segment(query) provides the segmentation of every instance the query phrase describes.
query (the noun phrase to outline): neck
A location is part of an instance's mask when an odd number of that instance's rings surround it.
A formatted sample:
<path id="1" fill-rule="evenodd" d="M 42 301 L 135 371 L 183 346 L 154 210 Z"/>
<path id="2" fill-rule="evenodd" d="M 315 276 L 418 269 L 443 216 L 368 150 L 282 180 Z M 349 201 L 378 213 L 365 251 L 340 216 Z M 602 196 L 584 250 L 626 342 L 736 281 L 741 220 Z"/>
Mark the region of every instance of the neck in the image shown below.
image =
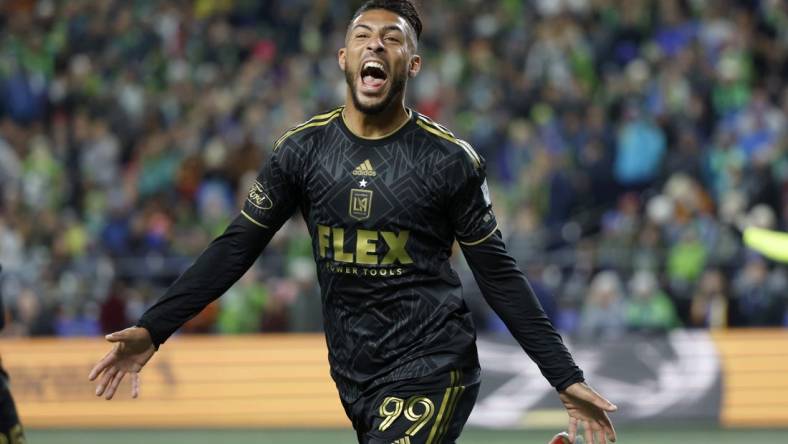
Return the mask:
<path id="1" fill-rule="evenodd" d="M 385 137 L 403 126 L 409 118 L 409 115 L 402 100 L 394 100 L 390 106 L 379 113 L 374 115 L 366 114 L 356 108 L 351 97 L 347 97 L 343 117 L 345 124 L 351 132 L 360 137 L 370 139 Z"/>

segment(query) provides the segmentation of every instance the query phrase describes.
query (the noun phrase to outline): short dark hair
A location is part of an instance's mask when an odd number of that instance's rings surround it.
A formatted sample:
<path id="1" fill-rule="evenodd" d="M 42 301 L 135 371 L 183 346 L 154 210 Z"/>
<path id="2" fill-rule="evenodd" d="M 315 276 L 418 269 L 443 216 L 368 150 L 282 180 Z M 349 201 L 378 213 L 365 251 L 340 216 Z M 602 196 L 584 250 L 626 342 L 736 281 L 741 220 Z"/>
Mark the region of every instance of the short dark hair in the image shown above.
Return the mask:
<path id="1" fill-rule="evenodd" d="M 364 12 L 375 9 L 384 9 L 395 13 L 405 19 L 410 25 L 416 33 L 416 40 L 418 40 L 422 31 L 422 22 L 418 11 L 414 3 L 410 0 L 368 0 L 356 11 L 351 20 L 351 22 Z"/>

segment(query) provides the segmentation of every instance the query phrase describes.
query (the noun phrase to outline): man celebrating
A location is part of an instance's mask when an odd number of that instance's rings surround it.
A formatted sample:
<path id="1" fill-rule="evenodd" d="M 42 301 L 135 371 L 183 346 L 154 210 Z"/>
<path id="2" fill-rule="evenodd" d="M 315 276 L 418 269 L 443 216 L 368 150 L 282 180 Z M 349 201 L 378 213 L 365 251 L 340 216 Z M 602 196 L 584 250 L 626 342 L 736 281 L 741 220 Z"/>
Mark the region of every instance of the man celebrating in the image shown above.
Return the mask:
<path id="1" fill-rule="evenodd" d="M 560 395 L 570 417 L 569 438 L 573 443 L 579 422 L 589 443 L 615 442 L 615 433 L 606 413 L 617 408 L 590 388 L 543 311 L 521 271 L 506 250 L 492 208 L 485 178 L 484 160 L 469 145 L 442 126 L 404 106 L 406 82 L 419 73 L 422 61 L 416 50 L 423 25 L 413 4 L 406 0 L 369 0 L 355 13 L 337 58 L 348 85 L 344 106 L 316 116 L 284 133 L 275 143 L 273 151 L 249 193 L 241 213 L 133 328 L 107 335 L 114 348 L 91 370 L 90 380 L 99 379 L 96 394 L 111 399 L 124 375 L 131 372 L 133 397 L 139 390 L 138 373 L 168 336 L 229 288 L 254 262 L 275 233 L 299 208 L 307 223 L 318 271 L 331 373 L 360 443 L 455 443 L 473 407 L 479 388 L 480 373 L 471 315 L 463 299 L 460 281 L 448 263 L 453 243 L 457 239 L 485 298 Z"/>

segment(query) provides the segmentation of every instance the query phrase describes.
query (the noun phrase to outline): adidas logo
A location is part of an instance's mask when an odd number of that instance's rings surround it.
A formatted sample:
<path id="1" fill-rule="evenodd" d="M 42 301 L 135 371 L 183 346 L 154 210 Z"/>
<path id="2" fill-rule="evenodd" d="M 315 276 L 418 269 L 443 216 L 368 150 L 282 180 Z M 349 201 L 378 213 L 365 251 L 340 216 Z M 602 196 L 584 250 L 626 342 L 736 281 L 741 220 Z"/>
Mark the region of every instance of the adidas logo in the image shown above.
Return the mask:
<path id="1" fill-rule="evenodd" d="M 376 173 L 370 161 L 367 159 L 359 165 L 353 170 L 352 175 L 357 176 L 376 176 Z"/>

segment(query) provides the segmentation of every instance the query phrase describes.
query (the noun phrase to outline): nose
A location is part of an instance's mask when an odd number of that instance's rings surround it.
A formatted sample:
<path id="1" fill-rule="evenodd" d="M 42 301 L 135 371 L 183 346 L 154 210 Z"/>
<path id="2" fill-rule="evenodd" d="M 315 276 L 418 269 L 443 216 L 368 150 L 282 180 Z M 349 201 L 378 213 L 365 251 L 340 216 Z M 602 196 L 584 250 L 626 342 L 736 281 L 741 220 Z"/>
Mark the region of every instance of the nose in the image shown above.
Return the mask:
<path id="1" fill-rule="evenodd" d="M 367 47 L 367 49 L 373 52 L 377 53 L 383 51 L 385 47 L 383 41 L 381 37 L 374 37 L 369 40 Z"/>

